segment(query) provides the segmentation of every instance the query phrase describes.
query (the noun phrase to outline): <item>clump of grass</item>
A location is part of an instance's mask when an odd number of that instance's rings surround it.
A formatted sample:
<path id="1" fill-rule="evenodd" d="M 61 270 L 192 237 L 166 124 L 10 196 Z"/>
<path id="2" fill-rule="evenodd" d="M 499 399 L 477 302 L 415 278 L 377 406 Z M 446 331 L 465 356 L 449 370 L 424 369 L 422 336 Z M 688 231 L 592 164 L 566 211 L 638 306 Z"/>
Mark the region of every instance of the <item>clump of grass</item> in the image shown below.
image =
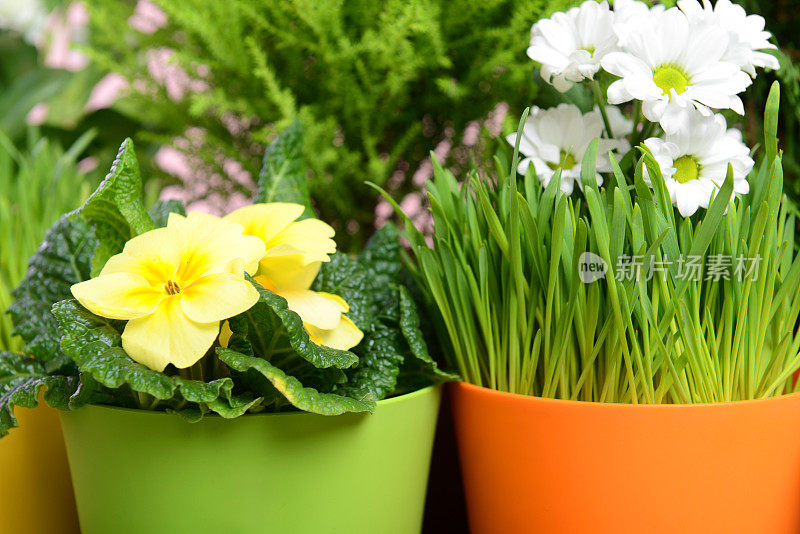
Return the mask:
<path id="1" fill-rule="evenodd" d="M 77 207 L 84 201 L 97 181 L 97 177 L 80 171 L 77 162 L 96 134 L 88 132 L 79 138 L 72 146 L 65 150 L 56 142 L 39 136 L 35 130 L 30 130 L 26 148 L 19 148 L 4 134 L 0 131 L 0 350 L 19 350 L 22 344 L 20 338 L 11 335 L 12 325 L 9 317 L 5 312 L 12 300 L 11 292 L 24 276 L 28 259 L 36 249 L 45 232 L 60 215 Z"/>

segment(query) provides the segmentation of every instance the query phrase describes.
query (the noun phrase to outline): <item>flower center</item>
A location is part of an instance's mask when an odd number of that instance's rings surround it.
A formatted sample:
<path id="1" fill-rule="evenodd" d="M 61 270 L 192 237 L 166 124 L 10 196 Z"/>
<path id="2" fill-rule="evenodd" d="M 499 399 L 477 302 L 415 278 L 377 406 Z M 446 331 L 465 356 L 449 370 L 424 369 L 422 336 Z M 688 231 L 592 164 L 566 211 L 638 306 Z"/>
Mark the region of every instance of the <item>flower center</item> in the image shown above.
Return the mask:
<path id="1" fill-rule="evenodd" d="M 560 167 L 564 170 L 568 170 L 574 167 L 576 163 L 575 157 L 571 154 L 567 154 L 563 149 L 560 154 L 560 163 L 547 162 L 547 164 L 552 170 L 556 170 Z"/>
<path id="2" fill-rule="evenodd" d="M 596 49 L 594 46 L 588 45 L 582 48 L 586 51 L 590 54 L 593 58 L 594 52 L 595 54 Z"/>
<path id="3" fill-rule="evenodd" d="M 681 183 L 686 183 L 696 179 L 699 177 L 700 170 L 700 166 L 697 161 L 693 156 L 683 156 L 673 162 L 676 169 L 674 177 L 675 180 Z"/>
<path id="4" fill-rule="evenodd" d="M 175 295 L 181 292 L 181 288 L 177 283 L 172 280 L 168 280 L 164 287 L 165 292 L 169 295 Z"/>
<path id="5" fill-rule="evenodd" d="M 673 88 L 677 94 L 683 93 L 691 83 L 689 76 L 679 67 L 674 65 L 664 64 L 653 71 L 653 79 L 656 85 L 663 91 L 665 95 L 670 95 Z"/>

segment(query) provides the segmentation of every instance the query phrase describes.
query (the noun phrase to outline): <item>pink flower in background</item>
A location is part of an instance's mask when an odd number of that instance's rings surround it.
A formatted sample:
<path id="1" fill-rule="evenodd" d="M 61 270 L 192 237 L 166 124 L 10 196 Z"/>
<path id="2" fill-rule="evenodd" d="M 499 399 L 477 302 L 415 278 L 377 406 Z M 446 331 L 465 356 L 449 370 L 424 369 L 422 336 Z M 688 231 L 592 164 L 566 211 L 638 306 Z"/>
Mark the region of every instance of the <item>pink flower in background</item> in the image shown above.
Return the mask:
<path id="1" fill-rule="evenodd" d="M 139 0 L 135 8 L 134 14 L 127 20 L 130 27 L 142 33 L 150 34 L 154 33 L 159 29 L 163 27 L 167 24 L 167 15 L 156 5 L 148 0 Z"/>
<path id="2" fill-rule="evenodd" d="M 99 159 L 93 156 L 89 156 L 80 160 L 77 164 L 77 168 L 80 172 L 84 173 L 88 173 L 96 169 L 99 165 Z"/>
<path id="3" fill-rule="evenodd" d="M 48 104 L 44 103 L 38 103 L 31 109 L 26 117 L 26 123 L 34 126 L 43 124 L 46 120 L 49 112 L 49 108 Z"/>
<path id="4" fill-rule="evenodd" d="M 100 80 L 93 89 L 85 106 L 86 112 L 91 112 L 109 107 L 119 98 L 123 90 L 127 89 L 129 85 L 126 79 L 121 75 L 114 73 L 110 73 Z"/>
<path id="5" fill-rule="evenodd" d="M 151 75 L 156 82 L 161 84 L 166 88 L 167 94 L 171 99 L 177 101 L 182 100 L 187 93 L 196 92 L 203 92 L 209 88 L 208 84 L 202 80 L 192 78 L 176 63 L 172 59 L 174 55 L 174 51 L 167 48 L 151 49 L 147 53 L 147 59 L 148 69 Z"/>
<path id="6" fill-rule="evenodd" d="M 77 71 L 84 69 L 88 64 L 88 57 L 81 52 L 72 48 L 72 42 L 85 42 L 85 34 L 89 19 L 88 12 L 82 2 L 74 2 L 68 6 L 65 15 L 59 10 L 52 11 L 47 24 L 47 36 L 40 50 L 46 54 L 44 64 L 51 68 L 62 69 Z"/>

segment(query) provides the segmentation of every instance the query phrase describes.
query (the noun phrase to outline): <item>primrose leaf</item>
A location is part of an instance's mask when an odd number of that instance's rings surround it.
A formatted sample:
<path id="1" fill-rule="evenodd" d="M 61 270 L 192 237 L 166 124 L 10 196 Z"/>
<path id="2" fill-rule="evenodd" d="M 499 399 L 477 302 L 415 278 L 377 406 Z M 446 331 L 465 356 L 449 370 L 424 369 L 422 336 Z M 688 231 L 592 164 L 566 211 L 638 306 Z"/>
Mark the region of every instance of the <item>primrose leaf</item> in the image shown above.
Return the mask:
<path id="1" fill-rule="evenodd" d="M 130 358 L 121 347 L 111 347 L 96 353 L 93 347 L 87 347 L 89 356 L 84 358 L 84 363 L 80 367 L 81 371 L 90 375 L 101 384 L 109 388 L 116 389 L 128 384 L 133 390 L 149 394 L 158 399 L 171 399 L 175 393 L 176 385 L 172 378 L 158 371 L 154 371 Z"/>
<path id="2" fill-rule="evenodd" d="M 174 396 L 177 385 L 172 378 L 160 372 L 154 371 L 130 358 L 121 347 L 121 337 L 115 325 L 120 324 L 93 314 L 72 299 L 55 304 L 53 314 L 57 317 L 62 338 L 62 349 L 78 366 L 81 372 L 89 375 L 100 384 L 108 388 L 117 389 L 128 383 L 135 391 L 147 393 L 158 399 L 168 399 Z"/>
<path id="3" fill-rule="evenodd" d="M 302 156 L 302 125 L 297 119 L 286 129 L 267 147 L 258 179 L 258 190 L 254 203 L 288 202 L 304 205 L 305 210 L 301 218 L 314 217 L 315 215 L 312 209 L 306 176 L 306 172 Z"/>
<path id="4" fill-rule="evenodd" d="M 401 246 L 397 229 L 393 223 L 387 222 L 384 226 L 377 230 L 369 240 L 358 257 L 358 262 L 371 272 L 371 278 L 375 280 L 375 284 L 380 286 L 398 282 L 403 267 L 401 260 Z"/>
<path id="5" fill-rule="evenodd" d="M 148 212 L 148 214 L 154 223 L 156 227 L 166 227 L 170 213 L 175 213 L 186 216 L 185 207 L 181 201 L 176 199 L 169 199 L 167 200 L 159 200 L 152 206 Z"/>
<path id="6" fill-rule="evenodd" d="M 326 292 L 343 298 L 348 304 L 350 309 L 347 315 L 360 330 L 365 330 L 369 329 L 373 319 L 373 295 L 370 290 L 372 284 L 369 278 L 370 274 L 359 262 L 351 258 L 346 254 L 337 251 L 331 258 L 330 262 L 323 263 L 312 287 L 316 291 Z"/>
<path id="7" fill-rule="evenodd" d="M 92 275 L 96 275 L 111 256 L 121 251 L 125 243 L 133 237 L 156 227 L 144 207 L 142 199 L 143 189 L 139 168 L 132 141 L 128 138 L 122 144 L 110 171 L 101 184 L 82 206 L 70 214 L 71 218 L 79 216 L 93 227 L 98 241 L 96 251 L 92 261 Z"/>
<path id="8" fill-rule="evenodd" d="M 267 357 L 275 351 L 293 352 L 317 368 L 328 368 L 333 367 L 341 369 L 352 367 L 358 362 L 358 357 L 351 352 L 314 344 L 309 337 L 298 314 L 290 310 L 285 299 L 266 289 L 250 279 L 260 296 L 258 301 L 251 309 L 244 313 L 249 322 L 248 339 L 252 346 L 255 354 Z M 233 339 L 234 344 L 242 341 Z"/>
<path id="9" fill-rule="evenodd" d="M 226 418 L 237 417 L 261 404 L 263 400 L 252 395 L 234 395 L 234 380 L 228 376 L 207 382 L 187 379 L 152 370 L 130 358 L 121 346 L 121 336 L 122 322 L 109 320 L 95 315 L 73 300 L 58 302 L 53 308 L 53 313 L 58 320 L 64 351 L 78 366 L 86 383 L 92 382 L 109 389 L 122 391 L 123 386 L 128 385 L 133 391 L 146 393 L 162 401 L 167 401 L 167 409 L 194 421 L 208 411 L 212 411 Z M 120 394 L 112 402 L 119 404 L 125 401 Z"/>
<path id="10" fill-rule="evenodd" d="M 401 365 L 404 359 L 405 345 L 398 329 L 383 327 L 375 331 L 368 333 L 356 349 L 360 357 L 358 366 L 350 371 L 347 382 L 334 390 L 338 393 L 352 397 L 358 398 L 370 396 L 379 400 L 384 398 L 395 390 Z"/>
<path id="11" fill-rule="evenodd" d="M 229 349 L 217 348 L 217 356 L 233 370 L 240 372 L 255 370 L 269 380 L 276 389 L 285 397 L 287 401 L 300 410 L 325 415 L 337 415 L 347 412 L 356 412 L 373 411 L 375 407 L 375 399 L 369 396 L 362 399 L 356 399 L 331 393 L 321 393 L 313 388 L 303 386 L 297 378 L 290 376 L 264 359 L 246 355 Z"/>
<path id="12" fill-rule="evenodd" d="M 240 416 L 260 403 L 263 399 L 248 397 L 237 397 L 233 395 L 234 382 L 231 378 L 226 377 L 207 382 L 195 380 L 187 380 L 180 377 L 172 377 L 178 388 L 182 397 L 187 401 L 199 404 L 201 408 L 200 414 L 210 410 L 225 418 L 234 418 Z M 189 413 L 189 419 L 193 419 L 197 414 Z M 188 414 L 180 414 L 185 416 Z"/>
<path id="13" fill-rule="evenodd" d="M 185 400 L 196 403 L 211 402 L 222 396 L 230 398 L 234 386 L 233 382 L 230 378 L 226 377 L 214 380 L 210 382 L 204 382 L 196 380 L 189 380 L 174 376 L 173 380 L 179 388 L 182 396 Z"/>
<path id="14" fill-rule="evenodd" d="M 45 389 L 44 398 L 52 406 L 62 409 L 68 408 L 68 400 L 77 390 L 80 384 L 78 377 L 58 375 L 47 375 L 43 364 L 25 355 L 8 352 L 0 352 L 0 437 L 7 435 L 10 429 L 18 426 L 14 411 L 15 407 L 34 408 L 38 406 L 38 397 L 40 390 Z"/>
<path id="15" fill-rule="evenodd" d="M 204 404 L 208 409 L 227 419 L 237 418 L 254 408 L 262 402 L 262 398 L 236 397 L 231 397 L 227 399 L 218 398 Z"/>
<path id="16" fill-rule="evenodd" d="M 61 337 L 61 348 L 65 354 L 81 367 L 93 356 L 101 354 L 107 349 L 114 347 L 121 347 L 121 337 L 119 330 L 121 323 L 100 317 L 90 312 L 73 299 L 57 302 L 52 308 L 52 312 L 56 319 Z"/>
<path id="17" fill-rule="evenodd" d="M 93 232 L 87 224 L 79 220 L 71 220 L 63 215 L 45 234 L 43 241 L 29 261 L 26 276 L 13 293 L 15 300 L 9 308 L 14 327 L 14 334 L 20 335 L 27 344 L 22 350 L 45 363 L 45 372 L 50 373 L 68 364 L 69 360 L 61 351 L 56 319 L 50 311 L 54 303 L 71 297 L 70 286 L 90 278 L 90 265 L 96 242 Z"/>
<path id="18" fill-rule="evenodd" d="M 399 323 L 402 334 L 408 345 L 411 354 L 418 363 L 419 372 L 423 372 L 433 383 L 459 380 L 460 376 L 440 369 L 434 359 L 429 354 L 420 326 L 420 322 L 416 304 L 407 288 L 399 287 L 400 301 L 400 318 Z"/>

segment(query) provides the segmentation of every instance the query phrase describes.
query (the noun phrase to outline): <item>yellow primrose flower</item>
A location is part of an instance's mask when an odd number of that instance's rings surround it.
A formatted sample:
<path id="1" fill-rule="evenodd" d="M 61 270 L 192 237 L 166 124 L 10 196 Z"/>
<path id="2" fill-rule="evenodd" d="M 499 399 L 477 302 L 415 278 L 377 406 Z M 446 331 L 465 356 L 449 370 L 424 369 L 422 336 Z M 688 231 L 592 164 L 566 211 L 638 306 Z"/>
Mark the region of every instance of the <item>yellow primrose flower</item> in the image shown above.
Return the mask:
<path id="1" fill-rule="evenodd" d="M 239 209 L 223 218 L 237 223 L 244 227 L 245 233 L 260 238 L 265 244 L 267 251 L 259 264 L 257 282 L 287 300 L 289 308 L 300 316 L 313 343 L 341 350 L 351 349 L 361 341 L 363 334 L 345 314 L 350 310 L 347 303 L 336 295 L 309 290 L 318 273 L 322 263 L 330 260 L 329 255 L 335 252 L 334 231 L 328 224 L 316 219 L 307 219 L 295 222 L 305 209 L 301 205 L 286 203 L 268 203 L 252 205 Z"/>
<path id="2" fill-rule="evenodd" d="M 201 359 L 214 342 L 220 332 L 220 321 L 244 312 L 258 301 L 258 292 L 244 277 L 245 266 L 255 266 L 266 250 L 262 240 L 244 234 L 241 226 L 205 213 L 193 212 L 186 217 L 171 215 L 167 227 L 147 232 L 128 241 L 121 253 L 110 258 L 96 278 L 73 285 L 72 294 L 86 308 L 97 315 L 112 319 L 128 321 L 122 336 L 122 347 L 132 359 L 156 371 L 162 371 L 169 363 L 178 368 L 189 367 Z"/>

